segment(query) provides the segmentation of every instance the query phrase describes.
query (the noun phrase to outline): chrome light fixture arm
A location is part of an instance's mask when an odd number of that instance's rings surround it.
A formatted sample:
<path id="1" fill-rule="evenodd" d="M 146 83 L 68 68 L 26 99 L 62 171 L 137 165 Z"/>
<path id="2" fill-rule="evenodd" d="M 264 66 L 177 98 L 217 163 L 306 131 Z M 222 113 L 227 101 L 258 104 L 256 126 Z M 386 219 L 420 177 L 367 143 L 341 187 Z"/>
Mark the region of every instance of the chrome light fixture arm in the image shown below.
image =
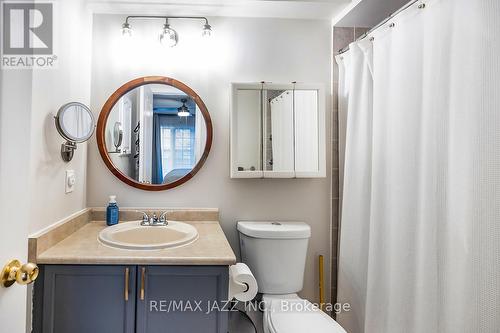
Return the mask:
<path id="1" fill-rule="evenodd" d="M 210 24 L 209 23 L 207 18 L 206 17 L 196 16 L 166 16 L 146 15 L 130 15 L 126 17 L 125 22 L 127 24 L 129 24 L 129 20 L 132 19 L 163 19 L 167 20 L 172 19 L 185 19 L 200 20 L 204 20 L 206 25 Z"/>

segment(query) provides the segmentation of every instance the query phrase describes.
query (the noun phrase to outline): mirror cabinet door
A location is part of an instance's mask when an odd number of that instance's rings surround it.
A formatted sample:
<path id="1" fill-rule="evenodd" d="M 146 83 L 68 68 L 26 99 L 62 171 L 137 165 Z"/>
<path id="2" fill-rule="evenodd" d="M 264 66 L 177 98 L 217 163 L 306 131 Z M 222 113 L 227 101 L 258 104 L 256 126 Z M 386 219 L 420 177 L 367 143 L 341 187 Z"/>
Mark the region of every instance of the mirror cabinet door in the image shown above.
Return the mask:
<path id="1" fill-rule="evenodd" d="M 262 177 L 263 164 L 262 157 L 262 91 L 259 89 L 237 89 L 234 93 L 233 107 L 235 111 L 232 118 L 232 174 L 237 174 L 243 178 L 258 178 Z"/>
<path id="2" fill-rule="evenodd" d="M 313 174 L 319 172 L 319 119 L 318 90 L 294 90 L 294 116 L 295 128 L 294 143 L 295 171 L 299 174 Z"/>
<path id="3" fill-rule="evenodd" d="M 264 130 L 263 143 L 265 167 L 264 178 L 294 178 L 294 113 L 293 90 L 287 89 L 266 89 L 264 92 Z"/>
<path id="4" fill-rule="evenodd" d="M 231 178 L 303 178 L 326 177 L 325 115 L 324 94 L 322 88 L 316 85 L 292 85 L 266 84 L 262 87 L 258 85 L 244 84 L 233 84 L 233 91 L 231 160 L 232 166 Z"/>

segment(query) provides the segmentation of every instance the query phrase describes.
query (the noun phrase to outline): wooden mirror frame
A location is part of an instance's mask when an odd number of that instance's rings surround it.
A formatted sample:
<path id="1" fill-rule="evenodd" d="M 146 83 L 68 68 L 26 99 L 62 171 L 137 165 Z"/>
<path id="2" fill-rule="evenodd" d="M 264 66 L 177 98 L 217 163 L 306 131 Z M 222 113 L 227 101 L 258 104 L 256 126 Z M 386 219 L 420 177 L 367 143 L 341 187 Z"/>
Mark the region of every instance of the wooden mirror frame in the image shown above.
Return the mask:
<path id="1" fill-rule="evenodd" d="M 118 179 L 131 186 L 140 189 L 150 191 L 160 191 L 170 189 L 178 186 L 190 180 L 201 168 L 204 164 L 209 154 L 213 139 L 213 130 L 211 118 L 207 108 L 202 100 L 190 87 L 183 83 L 172 78 L 160 76 L 145 76 L 129 81 L 116 90 L 108 99 L 104 105 L 99 115 L 96 132 L 97 144 L 101 157 L 108 168 Z M 136 88 L 148 84 L 162 84 L 172 86 L 180 90 L 193 99 L 203 115 L 206 127 L 206 142 L 203 154 L 192 170 L 184 176 L 171 183 L 163 184 L 149 184 L 141 183 L 131 178 L 115 167 L 106 149 L 105 134 L 106 122 L 114 106 L 124 94 Z"/>

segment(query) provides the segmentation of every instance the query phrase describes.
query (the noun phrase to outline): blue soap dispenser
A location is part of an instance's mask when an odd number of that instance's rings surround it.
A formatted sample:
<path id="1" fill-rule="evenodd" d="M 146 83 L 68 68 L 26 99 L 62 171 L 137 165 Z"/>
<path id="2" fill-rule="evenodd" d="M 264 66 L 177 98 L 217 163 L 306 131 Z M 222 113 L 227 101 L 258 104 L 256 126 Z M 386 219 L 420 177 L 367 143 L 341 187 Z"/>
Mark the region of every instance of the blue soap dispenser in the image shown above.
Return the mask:
<path id="1" fill-rule="evenodd" d="M 119 220 L 119 208 L 116 202 L 116 196 L 111 194 L 110 198 L 106 213 L 106 223 L 109 227 L 110 226 L 118 224 Z"/>

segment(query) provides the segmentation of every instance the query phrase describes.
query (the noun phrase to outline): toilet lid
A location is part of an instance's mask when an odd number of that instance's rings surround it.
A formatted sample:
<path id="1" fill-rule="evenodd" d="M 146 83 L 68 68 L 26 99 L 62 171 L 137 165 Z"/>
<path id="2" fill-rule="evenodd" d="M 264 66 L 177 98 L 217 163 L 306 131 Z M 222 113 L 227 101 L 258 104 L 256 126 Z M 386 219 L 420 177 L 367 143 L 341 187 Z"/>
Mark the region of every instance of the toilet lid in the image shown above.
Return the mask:
<path id="1" fill-rule="evenodd" d="M 346 333 L 346 331 L 334 320 L 324 312 L 316 308 L 314 308 L 312 304 L 306 300 L 284 300 L 285 304 L 275 300 L 273 301 L 269 310 L 269 326 L 274 333 L 301 333 L 305 332 L 324 333 Z"/>

